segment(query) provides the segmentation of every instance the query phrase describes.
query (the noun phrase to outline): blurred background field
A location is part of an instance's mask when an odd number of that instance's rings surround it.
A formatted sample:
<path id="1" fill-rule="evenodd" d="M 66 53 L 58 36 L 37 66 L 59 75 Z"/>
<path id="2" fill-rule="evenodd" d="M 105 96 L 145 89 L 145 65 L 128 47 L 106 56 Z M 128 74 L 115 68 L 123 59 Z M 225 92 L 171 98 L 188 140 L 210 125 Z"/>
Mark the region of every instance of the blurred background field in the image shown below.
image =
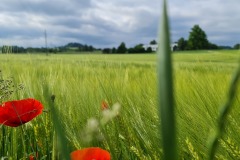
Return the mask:
<path id="1" fill-rule="evenodd" d="M 51 110 L 47 102 L 51 98 L 44 95 L 44 86 L 48 86 L 51 94 L 56 96 L 55 103 L 61 117 L 61 124 L 63 125 L 68 142 L 67 147 L 72 151 L 83 147 L 98 146 L 108 150 L 111 154 L 113 160 L 118 159 L 161 159 L 162 155 L 160 132 L 157 104 L 156 54 L 109 54 L 52 54 L 47 56 L 43 54 L 0 54 L 0 68 L 4 78 L 12 78 L 15 84 L 24 84 L 24 89 L 14 93 L 10 100 L 32 97 L 42 101 L 46 109 Z M 240 53 L 238 50 L 216 50 L 211 51 L 194 51 L 174 52 L 173 56 L 174 76 L 174 86 L 176 101 L 177 139 L 180 159 L 207 159 L 207 147 L 208 139 L 216 125 L 219 108 L 224 102 L 231 78 L 238 65 Z M 0 141 L 0 157 L 9 157 L 23 159 L 33 153 L 38 153 L 38 159 L 52 159 L 53 152 L 59 154 L 55 144 L 58 140 L 54 137 L 53 126 L 49 113 L 44 113 L 21 128 L 12 128 L 1 126 Z M 240 115 L 239 108 L 240 98 L 238 95 L 227 121 L 227 126 L 216 155 L 216 159 L 240 159 L 239 119 Z M 98 126 L 97 130 L 89 131 L 88 124 L 94 120 L 101 121 L 103 117 L 101 107 L 103 101 L 107 102 L 111 110 L 115 103 L 119 103 L 121 107 L 119 113 L 106 124 Z"/>

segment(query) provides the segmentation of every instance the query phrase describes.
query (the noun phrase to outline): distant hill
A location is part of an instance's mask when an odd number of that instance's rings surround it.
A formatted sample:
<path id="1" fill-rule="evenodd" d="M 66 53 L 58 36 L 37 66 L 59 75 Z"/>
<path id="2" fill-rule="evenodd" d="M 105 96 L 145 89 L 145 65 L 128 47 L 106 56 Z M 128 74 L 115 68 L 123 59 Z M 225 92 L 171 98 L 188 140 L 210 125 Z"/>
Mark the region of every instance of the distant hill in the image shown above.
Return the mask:
<path id="1" fill-rule="evenodd" d="M 92 52 L 96 50 L 96 48 L 95 48 L 91 45 L 84 44 L 84 45 L 80 43 L 74 42 L 70 42 L 72 43 L 69 43 L 62 47 L 61 48 L 65 50 L 68 50 L 80 52 L 87 52 L 85 51 L 89 52 Z"/>
<path id="2" fill-rule="evenodd" d="M 72 48 L 80 48 L 84 47 L 84 45 L 80 43 L 74 42 L 72 42 L 67 44 L 63 47 Z"/>

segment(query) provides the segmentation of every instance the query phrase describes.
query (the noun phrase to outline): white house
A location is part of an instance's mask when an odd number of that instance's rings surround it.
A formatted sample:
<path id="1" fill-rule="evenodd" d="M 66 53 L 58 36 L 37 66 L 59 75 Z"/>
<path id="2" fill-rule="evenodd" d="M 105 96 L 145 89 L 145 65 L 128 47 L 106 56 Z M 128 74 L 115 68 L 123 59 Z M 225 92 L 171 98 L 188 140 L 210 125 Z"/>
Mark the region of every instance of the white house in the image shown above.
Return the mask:
<path id="1" fill-rule="evenodd" d="M 146 51 L 149 47 L 153 50 L 151 51 L 157 51 L 158 47 L 158 44 L 152 44 L 154 45 L 150 44 L 145 44 L 147 45 L 143 45 L 143 46 Z M 176 43 L 172 43 L 170 46 L 172 51 L 175 51 L 177 48 L 178 44 Z"/>
<path id="2" fill-rule="evenodd" d="M 150 49 L 151 47 L 152 51 L 157 51 L 158 45 L 156 44 L 146 44 L 148 45 L 143 45 L 143 47 L 146 51 L 149 47 Z"/>

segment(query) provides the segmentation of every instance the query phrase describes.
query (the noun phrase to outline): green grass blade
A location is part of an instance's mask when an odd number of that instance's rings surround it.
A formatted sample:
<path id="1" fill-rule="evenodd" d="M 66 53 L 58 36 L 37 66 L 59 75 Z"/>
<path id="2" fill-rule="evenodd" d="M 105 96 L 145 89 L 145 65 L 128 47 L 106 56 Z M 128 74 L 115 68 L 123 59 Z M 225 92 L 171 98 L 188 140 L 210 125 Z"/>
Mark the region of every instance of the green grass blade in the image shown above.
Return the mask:
<path id="1" fill-rule="evenodd" d="M 168 19 L 166 1 L 164 0 L 163 7 L 163 11 L 161 24 L 159 40 L 158 59 L 158 67 L 159 89 L 159 99 L 161 123 L 161 127 L 163 146 L 164 156 L 166 160 L 173 160 L 177 159 L 177 152 L 175 124 L 174 109 L 173 85 L 172 72 L 171 52 L 170 49 L 170 39 L 169 30 Z"/>
<path id="2" fill-rule="evenodd" d="M 236 95 L 237 91 L 237 85 L 240 79 L 240 64 L 236 72 L 233 77 L 229 90 L 227 99 L 225 103 L 220 109 L 220 113 L 217 126 L 215 135 L 210 139 L 209 150 L 209 160 L 210 160 L 214 159 L 215 153 L 217 149 L 219 141 L 218 141 L 221 137 L 223 133 L 226 120 L 228 114 L 230 110 Z"/>
<path id="3" fill-rule="evenodd" d="M 61 148 L 57 148 L 60 150 L 58 150 L 61 156 L 60 159 L 67 160 L 71 159 L 70 158 L 70 152 L 68 146 L 68 141 L 66 137 L 66 133 L 63 126 L 62 126 L 60 118 L 59 112 L 56 108 L 56 106 L 54 102 L 55 101 L 51 99 L 51 96 L 48 85 L 45 85 L 44 88 L 44 95 L 47 99 L 48 104 L 50 109 L 51 107 L 51 113 L 52 119 L 56 134 L 58 142 L 57 143 L 59 142 L 59 147 Z M 58 153 L 53 153 L 56 154 Z"/>

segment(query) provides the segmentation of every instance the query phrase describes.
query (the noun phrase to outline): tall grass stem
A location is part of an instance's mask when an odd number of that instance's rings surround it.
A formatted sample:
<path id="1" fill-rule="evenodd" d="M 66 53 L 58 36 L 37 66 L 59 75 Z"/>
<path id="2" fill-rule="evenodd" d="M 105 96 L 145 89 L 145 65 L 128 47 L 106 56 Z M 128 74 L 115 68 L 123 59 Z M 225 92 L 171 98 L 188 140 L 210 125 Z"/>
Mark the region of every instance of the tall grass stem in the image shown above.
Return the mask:
<path id="1" fill-rule="evenodd" d="M 159 96 L 159 103 L 160 111 L 159 109 L 161 120 L 161 128 L 163 148 L 164 155 L 164 159 L 169 160 L 173 160 L 177 159 L 177 151 L 175 122 L 174 107 L 173 87 L 172 68 L 172 64 L 170 46 L 170 40 L 169 27 L 167 11 L 167 7 L 166 0 L 164 0 L 163 3 L 163 10 L 161 22 L 160 26 L 160 30 L 158 56 L 158 64 Z"/>
<path id="2" fill-rule="evenodd" d="M 56 142 L 60 144 L 59 148 L 60 147 L 58 151 L 60 151 L 60 159 L 65 160 L 69 160 L 70 158 L 70 152 L 68 146 L 68 141 L 66 137 L 66 133 L 62 124 L 61 123 L 59 112 L 56 108 L 56 106 L 53 100 L 49 99 L 51 98 L 51 96 L 48 85 L 47 86 L 47 82 L 44 87 L 44 92 L 45 98 L 49 98 L 47 100 L 49 106 L 51 110 L 51 114 L 56 134 L 55 136 L 57 136 L 57 140 L 59 140 L 60 141 Z M 58 153 L 54 153 L 55 155 Z M 54 147 L 56 147 L 55 145 Z"/>

